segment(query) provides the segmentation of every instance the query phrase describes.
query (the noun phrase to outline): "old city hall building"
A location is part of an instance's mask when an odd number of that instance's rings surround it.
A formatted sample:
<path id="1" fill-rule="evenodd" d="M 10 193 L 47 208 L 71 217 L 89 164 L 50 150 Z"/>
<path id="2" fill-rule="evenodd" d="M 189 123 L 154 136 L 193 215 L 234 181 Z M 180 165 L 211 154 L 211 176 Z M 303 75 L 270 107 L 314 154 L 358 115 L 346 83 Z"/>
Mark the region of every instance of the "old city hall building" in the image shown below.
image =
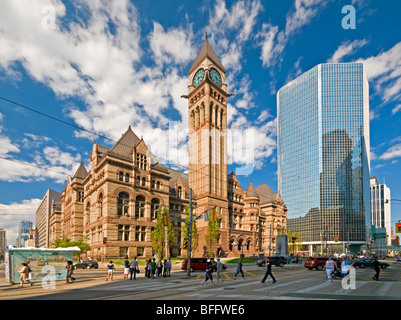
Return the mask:
<path id="1" fill-rule="evenodd" d="M 215 206 L 220 225 L 220 239 L 214 250 L 215 254 L 221 256 L 237 256 L 241 253 L 248 255 L 274 252 L 277 234 L 285 232 L 287 223 L 286 214 L 287 210 L 279 193 L 274 193 L 267 184 L 256 187 L 251 182 L 247 189 L 242 188 L 234 172 L 227 174 L 227 99 L 230 95 L 227 91 L 225 80 L 226 71 L 206 37 L 205 41 L 189 72 L 188 95 L 182 96 L 188 100 L 189 132 L 189 171 L 185 173 L 168 168 L 159 162 L 150 151 L 143 138 L 139 138 L 130 127 L 110 149 L 94 142 L 90 157 L 90 167 L 88 172 L 82 162 L 73 178 L 69 178 L 61 195 L 60 233 L 72 240 L 77 240 L 83 236 L 87 237 L 91 250 L 87 255 L 95 259 L 130 256 L 147 257 L 152 256 L 151 232 L 155 226 L 159 207 L 169 207 L 169 216 L 173 224 L 176 241 L 169 249 L 171 256 L 183 256 L 188 253 L 182 247 L 182 223 L 173 217 L 186 218 L 185 210 L 189 203 L 190 187 L 195 204 L 194 215 L 198 215 Z M 194 256 L 206 256 L 205 239 L 208 223 L 203 218 L 196 221 L 199 238 L 199 244 Z"/>

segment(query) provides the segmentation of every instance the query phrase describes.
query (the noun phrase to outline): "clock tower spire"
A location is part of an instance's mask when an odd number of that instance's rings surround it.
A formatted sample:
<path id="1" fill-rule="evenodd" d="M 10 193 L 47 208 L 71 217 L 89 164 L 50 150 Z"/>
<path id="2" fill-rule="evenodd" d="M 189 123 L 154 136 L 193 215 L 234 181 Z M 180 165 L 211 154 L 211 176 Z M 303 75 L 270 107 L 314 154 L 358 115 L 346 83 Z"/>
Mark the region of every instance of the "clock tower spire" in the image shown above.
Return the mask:
<path id="1" fill-rule="evenodd" d="M 217 218 L 221 220 L 220 229 L 222 238 L 220 243 L 228 243 L 228 226 L 227 173 L 227 97 L 231 95 L 227 93 L 227 86 L 225 82 L 226 70 L 210 44 L 206 33 L 204 42 L 189 72 L 188 100 L 189 124 L 189 185 L 192 189 L 197 201 L 196 215 L 198 215 L 211 208 L 216 207 Z M 207 233 L 207 223 L 198 219 L 197 226 L 200 234 Z M 203 250 L 205 238 L 200 236 L 199 250 Z"/>

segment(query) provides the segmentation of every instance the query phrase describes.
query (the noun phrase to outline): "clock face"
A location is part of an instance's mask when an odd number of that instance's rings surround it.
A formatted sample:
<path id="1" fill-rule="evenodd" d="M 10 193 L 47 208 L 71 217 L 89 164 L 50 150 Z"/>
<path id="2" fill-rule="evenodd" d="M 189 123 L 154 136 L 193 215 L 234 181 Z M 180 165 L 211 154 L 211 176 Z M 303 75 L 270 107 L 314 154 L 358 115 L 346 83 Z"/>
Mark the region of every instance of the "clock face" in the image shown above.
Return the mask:
<path id="1" fill-rule="evenodd" d="M 219 73 L 216 69 L 212 68 L 211 67 L 210 73 L 210 77 L 213 82 L 217 85 L 220 86 L 222 85 L 222 81 L 221 77 Z"/>
<path id="2" fill-rule="evenodd" d="M 203 81 L 205 72 L 204 69 L 199 69 L 196 73 L 193 79 L 193 85 L 195 88 Z"/>

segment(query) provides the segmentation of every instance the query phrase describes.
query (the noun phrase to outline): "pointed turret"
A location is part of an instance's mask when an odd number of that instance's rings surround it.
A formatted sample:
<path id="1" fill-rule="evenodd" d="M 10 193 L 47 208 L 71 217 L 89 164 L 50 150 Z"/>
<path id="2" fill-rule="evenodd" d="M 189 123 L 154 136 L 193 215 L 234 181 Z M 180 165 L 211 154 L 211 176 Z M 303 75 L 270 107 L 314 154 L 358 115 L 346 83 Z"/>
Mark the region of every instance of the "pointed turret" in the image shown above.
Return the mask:
<path id="1" fill-rule="evenodd" d="M 208 58 L 210 60 L 217 66 L 225 73 L 226 73 L 226 71 L 220 60 L 210 44 L 208 40 L 208 37 L 206 33 L 205 41 L 202 47 L 199 52 L 197 57 L 194 62 L 188 74 L 190 75 L 204 59 Z"/>
<path id="2" fill-rule="evenodd" d="M 255 197 L 259 198 L 259 196 L 251 180 L 249 187 L 248 185 L 248 187 L 246 191 L 247 198 L 251 197 Z"/>
<path id="3" fill-rule="evenodd" d="M 85 179 L 85 178 L 88 174 L 88 173 L 82 161 L 81 162 L 77 170 L 74 175 L 73 180 L 77 178 L 80 179 Z"/>

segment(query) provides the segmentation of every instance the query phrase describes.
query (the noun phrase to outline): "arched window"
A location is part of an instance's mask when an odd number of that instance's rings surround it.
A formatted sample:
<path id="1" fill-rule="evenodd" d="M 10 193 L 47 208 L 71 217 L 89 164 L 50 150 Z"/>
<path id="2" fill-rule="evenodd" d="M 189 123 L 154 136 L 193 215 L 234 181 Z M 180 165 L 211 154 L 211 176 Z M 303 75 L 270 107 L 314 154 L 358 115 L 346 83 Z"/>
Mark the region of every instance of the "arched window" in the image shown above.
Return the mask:
<path id="1" fill-rule="evenodd" d="M 142 178 L 142 186 L 146 186 L 146 178 Z"/>
<path id="2" fill-rule="evenodd" d="M 125 182 L 127 182 L 128 183 L 130 179 L 130 177 L 129 173 L 126 173 L 125 176 Z"/>
<path id="3" fill-rule="evenodd" d="M 129 195 L 123 192 L 122 192 L 118 194 L 117 212 L 119 217 L 125 215 L 123 216 L 128 216 L 129 204 Z"/>
<path id="4" fill-rule="evenodd" d="M 104 194 L 100 193 L 98 202 L 99 210 L 99 217 L 102 217 L 103 213 L 103 195 Z"/>
<path id="5" fill-rule="evenodd" d="M 139 196 L 136 197 L 135 206 L 135 217 L 137 218 L 146 216 L 145 215 L 145 199 L 144 197 L 139 195 Z"/>
<path id="6" fill-rule="evenodd" d="M 159 210 L 160 204 L 160 200 L 156 198 L 153 198 L 151 201 L 151 219 L 153 220 L 157 218 L 158 208 Z"/>
<path id="7" fill-rule="evenodd" d="M 156 189 L 159 190 L 160 190 L 160 181 L 157 181 L 156 184 Z"/>
<path id="8" fill-rule="evenodd" d="M 119 176 L 118 177 L 119 181 L 123 181 L 124 177 L 124 173 L 121 171 L 120 173 L 119 171 Z"/>

